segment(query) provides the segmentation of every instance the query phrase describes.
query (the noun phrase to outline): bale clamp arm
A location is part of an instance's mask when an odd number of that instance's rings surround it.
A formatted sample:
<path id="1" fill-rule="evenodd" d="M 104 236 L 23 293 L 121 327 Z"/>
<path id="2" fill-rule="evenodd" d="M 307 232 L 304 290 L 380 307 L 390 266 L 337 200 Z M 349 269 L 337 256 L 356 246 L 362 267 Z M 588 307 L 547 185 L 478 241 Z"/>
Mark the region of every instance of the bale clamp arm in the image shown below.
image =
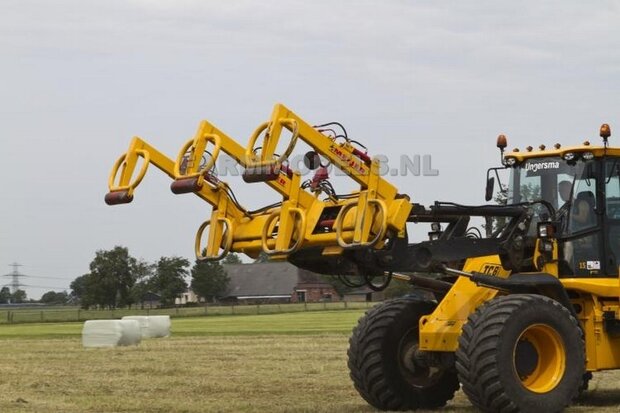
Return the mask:
<path id="1" fill-rule="evenodd" d="M 319 131 L 281 104 L 277 104 L 274 108 L 270 121 L 262 123 L 252 134 L 245 152 L 248 171 L 262 175 L 263 181 L 269 182 L 274 178 L 271 172 L 281 170 L 293 151 L 297 142 L 301 140 L 360 185 L 360 189 L 353 202 L 339 201 L 340 211 L 334 225 L 334 240 L 342 249 L 363 248 L 379 246 L 390 228 L 403 237 L 406 223 L 406 216 L 410 213 L 411 205 L 406 197 L 397 198 L 397 188 L 380 176 L 379 159 L 372 159 L 347 141 L 339 143 Z M 274 153 L 282 136 L 283 128 L 291 131 L 291 137 L 282 156 Z M 263 136 L 262 146 L 257 154 L 255 147 L 262 132 Z M 302 204 L 302 208 L 309 211 L 310 207 Z M 354 217 L 348 220 L 350 212 Z"/>
<path id="2" fill-rule="evenodd" d="M 120 156 L 113 166 L 108 182 L 109 192 L 105 197 L 105 202 L 109 205 L 128 203 L 133 200 L 134 192 L 146 174 L 149 164 L 152 164 L 176 181 L 185 177 L 179 173 L 179 161 L 175 162 L 146 142 L 138 137 L 134 137 L 131 142 L 126 153 Z M 220 182 L 213 186 L 202 185 L 193 191 L 198 196 L 214 207 L 211 219 L 200 226 L 195 241 L 197 256 L 200 259 L 210 260 L 221 259 L 231 250 L 233 222 L 240 219 L 244 216 L 244 211 L 230 201 L 229 196 L 224 190 L 226 183 Z M 209 227 L 209 245 L 204 251 L 200 246 L 201 238 L 206 227 Z M 198 140 L 206 145 L 207 141 L 214 142 L 217 148 L 217 138 L 212 135 L 201 134 Z M 136 170 L 138 158 L 143 158 L 143 162 L 135 178 L 133 176 Z M 192 172 L 192 178 L 204 177 L 203 170 L 197 173 Z M 219 223 L 217 225 L 209 225 L 211 221 Z M 209 170 L 211 166 L 207 165 L 203 169 Z M 216 251 L 223 247 L 222 254 Z M 188 149 L 190 145 L 185 145 Z"/>

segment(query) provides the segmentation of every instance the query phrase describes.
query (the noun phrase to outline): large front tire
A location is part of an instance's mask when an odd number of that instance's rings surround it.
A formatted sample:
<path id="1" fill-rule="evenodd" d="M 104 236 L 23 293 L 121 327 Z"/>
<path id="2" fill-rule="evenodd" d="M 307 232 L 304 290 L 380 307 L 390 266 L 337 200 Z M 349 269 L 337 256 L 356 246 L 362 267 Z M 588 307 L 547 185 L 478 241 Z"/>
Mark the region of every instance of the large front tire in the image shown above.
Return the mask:
<path id="1" fill-rule="evenodd" d="M 433 409 L 443 406 L 452 398 L 459 387 L 456 371 L 453 366 L 441 369 L 420 366 L 413 361 L 418 345 L 419 331 L 418 324 L 420 317 L 431 313 L 437 305 L 414 297 L 403 297 L 398 299 L 387 301 L 374 307 L 361 318 L 352 335 L 348 352 L 350 375 L 356 389 L 367 402 L 376 408 L 383 410 L 413 410 L 419 408 Z"/>
<path id="2" fill-rule="evenodd" d="M 459 340 L 459 347 L 456 353 L 456 367 L 464 391 L 472 403 L 484 411 L 508 413 L 517 412 L 560 412 L 579 394 L 585 372 L 585 355 L 583 333 L 577 321 L 566 308 L 556 301 L 544 296 L 524 294 L 499 297 L 485 304 L 469 317 Z"/>

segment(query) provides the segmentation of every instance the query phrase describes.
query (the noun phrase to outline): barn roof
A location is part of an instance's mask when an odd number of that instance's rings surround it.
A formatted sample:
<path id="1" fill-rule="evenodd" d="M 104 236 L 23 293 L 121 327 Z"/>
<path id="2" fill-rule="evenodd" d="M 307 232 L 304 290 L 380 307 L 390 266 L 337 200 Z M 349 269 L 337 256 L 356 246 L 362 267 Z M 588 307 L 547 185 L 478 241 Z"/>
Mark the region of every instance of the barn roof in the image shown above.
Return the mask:
<path id="1" fill-rule="evenodd" d="M 230 280 L 228 297 L 289 296 L 294 292 L 296 286 L 303 284 L 320 284 L 330 286 L 330 284 L 326 283 L 316 274 L 309 271 L 299 269 L 293 265 L 287 262 L 267 262 L 269 263 L 251 264 L 224 264 L 223 266 Z"/>

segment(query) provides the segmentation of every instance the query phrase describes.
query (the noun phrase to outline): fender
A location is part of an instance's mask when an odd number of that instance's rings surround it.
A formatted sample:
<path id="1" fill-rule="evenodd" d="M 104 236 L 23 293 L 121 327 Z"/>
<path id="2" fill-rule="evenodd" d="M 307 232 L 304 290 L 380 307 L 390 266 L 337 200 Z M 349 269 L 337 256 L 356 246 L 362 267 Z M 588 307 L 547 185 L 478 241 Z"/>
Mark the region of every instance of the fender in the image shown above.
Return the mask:
<path id="1" fill-rule="evenodd" d="M 516 273 L 511 275 L 507 278 L 501 278 L 489 275 L 478 273 L 473 273 L 470 280 L 478 285 L 495 289 L 512 294 L 538 294 L 546 296 L 557 301 L 568 309 L 576 319 L 577 315 L 570 301 L 567 291 L 557 277 L 547 273 Z"/>

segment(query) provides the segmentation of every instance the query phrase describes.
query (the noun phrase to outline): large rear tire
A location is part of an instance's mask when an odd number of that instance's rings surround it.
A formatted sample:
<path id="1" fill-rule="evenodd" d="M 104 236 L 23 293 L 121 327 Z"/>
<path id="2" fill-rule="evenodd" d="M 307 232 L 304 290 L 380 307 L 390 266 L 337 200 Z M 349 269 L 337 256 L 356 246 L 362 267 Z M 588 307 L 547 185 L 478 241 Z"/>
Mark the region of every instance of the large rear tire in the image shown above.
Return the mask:
<path id="1" fill-rule="evenodd" d="M 418 322 L 421 316 L 430 314 L 437 304 L 414 297 L 403 297 L 398 299 L 387 301 L 374 307 L 361 318 L 352 335 L 348 352 L 350 375 L 356 389 L 365 400 L 377 409 L 386 410 L 413 410 L 419 408 L 433 409 L 444 406 L 454 395 L 459 386 L 456 371 L 453 366 L 444 368 L 424 367 L 414 361 L 417 352 L 419 336 Z"/>
<path id="2" fill-rule="evenodd" d="M 584 383 L 585 365 L 585 354 L 583 334 L 578 322 L 566 308 L 556 301 L 544 296 L 528 294 L 498 297 L 482 306 L 469 317 L 459 340 L 459 347 L 456 353 L 456 367 L 463 390 L 473 404 L 484 411 L 508 413 L 517 412 L 560 412 L 578 395 Z"/>

